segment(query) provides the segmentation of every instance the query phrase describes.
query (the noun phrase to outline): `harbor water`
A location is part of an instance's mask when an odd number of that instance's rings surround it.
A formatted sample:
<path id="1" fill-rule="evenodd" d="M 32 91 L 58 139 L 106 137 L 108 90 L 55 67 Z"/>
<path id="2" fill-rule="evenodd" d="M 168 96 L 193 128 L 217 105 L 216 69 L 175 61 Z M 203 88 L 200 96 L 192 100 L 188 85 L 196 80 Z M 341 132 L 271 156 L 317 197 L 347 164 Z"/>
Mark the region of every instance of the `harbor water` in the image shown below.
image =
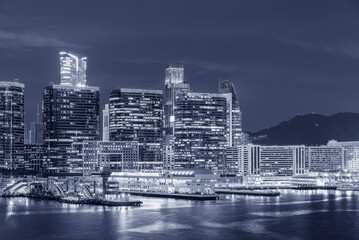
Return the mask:
<path id="1" fill-rule="evenodd" d="M 116 207 L 68 204 L 59 202 L 24 198 L 0 198 L 0 239 L 136 239 L 236 239 L 356 239 L 359 235 L 359 192 L 345 192 L 330 190 L 281 190 L 281 197 L 274 197 L 229 195 L 221 195 L 219 200 L 199 201 L 176 199 L 168 199 L 134 196 L 130 199 L 143 201 L 143 207 Z"/>

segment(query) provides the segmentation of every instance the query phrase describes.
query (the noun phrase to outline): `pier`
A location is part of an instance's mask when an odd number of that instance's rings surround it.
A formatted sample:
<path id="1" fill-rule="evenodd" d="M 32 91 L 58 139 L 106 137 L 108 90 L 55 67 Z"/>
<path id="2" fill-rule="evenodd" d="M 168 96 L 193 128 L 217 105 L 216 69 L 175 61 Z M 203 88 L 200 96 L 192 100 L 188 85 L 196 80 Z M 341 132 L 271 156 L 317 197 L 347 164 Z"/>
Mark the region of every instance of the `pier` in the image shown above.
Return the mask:
<path id="1" fill-rule="evenodd" d="M 111 206 L 140 206 L 144 202 L 140 201 L 125 201 L 111 200 L 99 198 L 83 198 L 65 197 L 61 197 L 48 195 L 44 195 L 20 194 L 2 194 L 0 197 L 6 198 L 19 197 L 24 197 L 42 200 L 52 200 L 57 201 L 62 203 L 75 204 L 85 204 L 92 205 Z"/>
<path id="2" fill-rule="evenodd" d="M 185 199 L 192 200 L 216 200 L 220 197 L 216 194 L 202 194 L 204 195 L 198 194 L 185 194 L 175 193 L 155 192 L 135 191 L 120 191 L 120 193 L 130 194 L 133 195 L 150 197 L 167 198 Z"/>
<path id="3" fill-rule="evenodd" d="M 217 188 L 216 193 L 221 194 L 230 194 L 243 195 L 260 196 L 280 196 L 280 192 L 279 191 L 267 190 L 240 190 L 222 189 L 218 189 Z"/>
<path id="4" fill-rule="evenodd" d="M 97 198 L 82 199 L 66 198 L 62 198 L 58 200 L 60 201 L 58 202 L 73 204 L 88 204 L 93 205 L 112 206 L 141 206 L 142 202 L 143 201 L 122 201 L 112 200 Z"/>

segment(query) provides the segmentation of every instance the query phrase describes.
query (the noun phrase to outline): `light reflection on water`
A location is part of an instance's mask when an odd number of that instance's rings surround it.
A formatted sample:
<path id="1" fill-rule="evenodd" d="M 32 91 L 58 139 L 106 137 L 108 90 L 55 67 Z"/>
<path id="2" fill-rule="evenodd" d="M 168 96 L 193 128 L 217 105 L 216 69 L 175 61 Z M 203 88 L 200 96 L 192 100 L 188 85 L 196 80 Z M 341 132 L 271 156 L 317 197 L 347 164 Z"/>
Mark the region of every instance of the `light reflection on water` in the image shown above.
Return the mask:
<path id="1" fill-rule="evenodd" d="M 348 236 L 359 235 L 358 225 L 359 221 L 359 193 L 321 190 L 281 190 L 281 197 L 267 197 L 228 195 L 221 195 L 220 200 L 214 201 L 196 201 L 139 197 L 130 197 L 134 200 L 140 199 L 144 202 L 142 207 L 112 207 L 66 204 L 53 201 L 46 201 L 23 198 L 12 198 L 0 199 L 0 239 L 55 239 L 59 238 L 68 239 L 199 239 L 233 239 L 318 239 L 326 237 L 332 239 L 352 239 Z"/>

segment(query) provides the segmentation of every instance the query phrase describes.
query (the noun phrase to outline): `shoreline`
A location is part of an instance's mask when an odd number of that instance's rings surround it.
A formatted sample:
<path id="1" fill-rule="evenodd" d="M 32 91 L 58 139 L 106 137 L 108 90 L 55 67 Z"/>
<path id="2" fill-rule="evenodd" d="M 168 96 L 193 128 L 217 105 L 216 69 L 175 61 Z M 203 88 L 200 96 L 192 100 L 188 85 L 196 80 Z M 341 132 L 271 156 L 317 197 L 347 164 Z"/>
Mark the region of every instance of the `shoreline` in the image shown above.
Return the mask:
<path id="1" fill-rule="evenodd" d="M 149 197 L 166 198 L 184 199 L 191 200 L 201 200 L 199 201 L 208 200 L 216 200 L 220 197 L 216 194 L 204 195 L 188 194 L 170 193 L 154 192 L 134 191 L 121 191 L 118 193 L 123 193 L 133 195 Z"/>
<path id="2" fill-rule="evenodd" d="M 220 189 L 216 190 L 216 193 L 221 194 L 229 194 L 242 195 L 259 196 L 276 197 L 281 195 L 282 194 L 278 191 L 268 190 L 237 190 L 223 189 Z"/>
<path id="3" fill-rule="evenodd" d="M 56 201 L 60 203 L 75 204 L 97 205 L 100 206 L 142 206 L 140 205 L 144 203 L 141 201 L 117 201 L 102 199 L 97 198 L 87 199 L 69 199 L 53 196 L 41 196 L 25 194 L 19 194 L 15 195 L 1 195 L 0 198 L 19 198 L 23 197 L 26 198 L 42 200 L 51 201 Z"/>

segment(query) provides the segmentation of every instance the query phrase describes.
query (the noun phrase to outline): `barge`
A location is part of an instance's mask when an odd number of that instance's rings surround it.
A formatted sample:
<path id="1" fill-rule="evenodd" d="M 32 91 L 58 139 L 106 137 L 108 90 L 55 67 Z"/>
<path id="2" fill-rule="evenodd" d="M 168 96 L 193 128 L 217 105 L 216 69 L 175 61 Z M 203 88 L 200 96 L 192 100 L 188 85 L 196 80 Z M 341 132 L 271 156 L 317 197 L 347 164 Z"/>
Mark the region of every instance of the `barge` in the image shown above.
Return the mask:
<path id="1" fill-rule="evenodd" d="M 260 196 L 280 196 L 280 192 L 279 191 L 267 190 L 240 190 L 222 189 L 218 189 L 217 188 L 216 193 L 221 194 L 230 194 L 243 195 Z"/>

